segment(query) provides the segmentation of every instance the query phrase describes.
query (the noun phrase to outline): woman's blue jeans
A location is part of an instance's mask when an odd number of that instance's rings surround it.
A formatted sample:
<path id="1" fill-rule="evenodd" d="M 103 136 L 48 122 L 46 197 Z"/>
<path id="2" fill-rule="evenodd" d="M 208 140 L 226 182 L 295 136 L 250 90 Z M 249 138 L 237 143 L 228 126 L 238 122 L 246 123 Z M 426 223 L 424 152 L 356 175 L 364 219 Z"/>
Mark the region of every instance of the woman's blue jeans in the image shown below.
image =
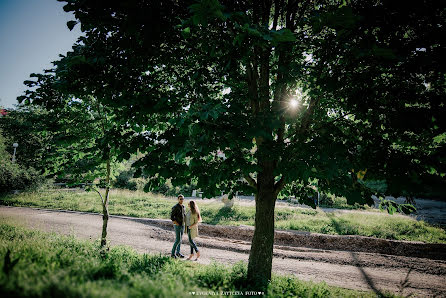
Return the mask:
<path id="1" fill-rule="evenodd" d="M 172 256 L 175 256 L 180 253 L 181 240 L 183 235 L 184 226 L 182 226 L 174 225 L 176 238 L 175 239 L 175 240 L 171 253 Z"/>
<path id="2" fill-rule="evenodd" d="M 191 232 L 189 228 L 188 231 L 188 236 L 190 244 L 191 252 L 192 255 L 194 253 L 194 249 L 198 254 L 198 252 L 199 251 L 196 244 L 192 238 L 191 237 Z"/>

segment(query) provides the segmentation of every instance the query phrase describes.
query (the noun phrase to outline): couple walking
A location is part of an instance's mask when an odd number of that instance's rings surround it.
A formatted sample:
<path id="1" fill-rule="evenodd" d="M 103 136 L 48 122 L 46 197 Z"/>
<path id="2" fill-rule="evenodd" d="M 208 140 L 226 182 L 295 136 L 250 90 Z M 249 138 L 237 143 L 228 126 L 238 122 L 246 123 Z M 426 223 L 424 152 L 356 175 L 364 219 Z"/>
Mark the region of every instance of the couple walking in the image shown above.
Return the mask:
<path id="1" fill-rule="evenodd" d="M 174 225 L 175 233 L 175 241 L 171 253 L 171 257 L 176 258 L 185 258 L 180 252 L 181 241 L 183 234 L 185 230 L 188 235 L 189 243 L 190 243 L 191 253 L 187 260 L 191 260 L 194 256 L 194 250 L 196 253 L 196 257 L 195 262 L 200 257 L 200 253 L 194 240 L 198 235 L 198 223 L 201 222 L 201 217 L 199 209 L 197 205 L 194 201 L 190 201 L 188 204 L 189 209 L 186 214 L 183 204 L 184 200 L 184 195 L 178 195 L 178 204 L 172 207 L 171 215 L 171 219 Z"/>

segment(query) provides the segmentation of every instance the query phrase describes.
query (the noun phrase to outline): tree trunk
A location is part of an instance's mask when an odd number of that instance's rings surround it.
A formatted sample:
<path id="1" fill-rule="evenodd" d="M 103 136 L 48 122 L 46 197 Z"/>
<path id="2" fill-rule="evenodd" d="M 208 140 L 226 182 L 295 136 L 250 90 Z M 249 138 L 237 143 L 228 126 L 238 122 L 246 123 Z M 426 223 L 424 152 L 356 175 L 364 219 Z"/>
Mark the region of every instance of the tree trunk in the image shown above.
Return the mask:
<path id="1" fill-rule="evenodd" d="M 105 197 L 102 203 L 103 211 L 103 223 L 102 230 L 101 243 L 101 247 L 103 247 L 106 245 L 107 227 L 109 218 L 108 203 L 109 199 L 110 185 L 109 186 L 110 180 L 110 160 L 111 159 L 107 160 L 107 169 L 106 188 Z"/>
<path id="2" fill-rule="evenodd" d="M 103 206 L 103 223 L 102 230 L 101 243 L 101 247 L 105 246 L 106 244 L 107 228 L 109 216 L 108 207 L 108 199 L 109 187 L 107 187 L 106 190 L 106 194 L 104 202 L 102 208 Z"/>
<path id="3" fill-rule="evenodd" d="M 274 190 L 274 181 L 273 166 L 272 163 L 263 167 L 263 171 L 258 174 L 257 187 L 257 192 L 255 198 L 256 206 L 255 227 L 249 259 L 248 268 L 248 280 L 259 289 L 265 290 L 268 283 L 271 279 L 274 236 L 274 213 L 276 197 L 277 197 Z"/>

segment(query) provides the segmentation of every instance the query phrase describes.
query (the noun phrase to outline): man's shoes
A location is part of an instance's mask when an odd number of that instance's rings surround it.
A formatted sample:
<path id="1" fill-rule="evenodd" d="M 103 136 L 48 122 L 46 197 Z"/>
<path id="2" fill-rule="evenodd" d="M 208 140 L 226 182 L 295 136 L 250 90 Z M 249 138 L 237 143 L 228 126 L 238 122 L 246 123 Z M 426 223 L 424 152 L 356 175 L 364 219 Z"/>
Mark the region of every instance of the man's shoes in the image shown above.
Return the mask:
<path id="1" fill-rule="evenodd" d="M 169 256 L 174 259 L 177 259 L 177 256 L 173 255 Z"/>
<path id="2" fill-rule="evenodd" d="M 178 253 L 177 252 L 176 257 L 182 258 L 186 257 L 180 253 Z"/>

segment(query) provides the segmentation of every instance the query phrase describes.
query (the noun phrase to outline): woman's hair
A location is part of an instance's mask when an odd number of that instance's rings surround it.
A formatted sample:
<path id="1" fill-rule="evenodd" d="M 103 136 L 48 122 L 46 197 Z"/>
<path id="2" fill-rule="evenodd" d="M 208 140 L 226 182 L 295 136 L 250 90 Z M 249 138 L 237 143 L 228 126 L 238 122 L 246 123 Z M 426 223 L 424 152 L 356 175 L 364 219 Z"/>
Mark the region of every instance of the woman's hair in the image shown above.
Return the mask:
<path id="1" fill-rule="evenodd" d="M 201 222 L 201 215 L 199 209 L 197 205 L 194 201 L 190 201 L 190 206 L 192 214 L 197 214 L 198 216 L 198 221 Z"/>

